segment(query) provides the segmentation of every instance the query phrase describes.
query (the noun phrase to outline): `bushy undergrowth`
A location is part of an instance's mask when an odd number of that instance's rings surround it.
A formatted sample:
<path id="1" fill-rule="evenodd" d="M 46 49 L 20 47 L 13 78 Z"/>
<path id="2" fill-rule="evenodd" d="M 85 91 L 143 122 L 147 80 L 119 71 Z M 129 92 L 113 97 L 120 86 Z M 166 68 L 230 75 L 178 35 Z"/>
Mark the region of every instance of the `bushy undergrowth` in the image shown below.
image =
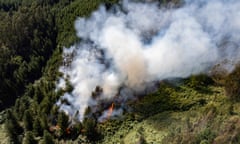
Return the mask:
<path id="1" fill-rule="evenodd" d="M 194 144 L 229 143 L 239 143 L 239 113 L 238 108 L 240 105 L 237 101 L 234 103 L 225 96 L 223 87 L 210 84 L 205 87 L 209 90 L 203 93 L 203 92 L 193 88 L 192 86 L 187 83 L 178 86 L 174 86 L 165 82 L 160 84 L 160 87 L 157 92 L 144 97 L 135 102 L 130 104 L 133 109 L 133 113 L 126 115 L 121 119 L 108 121 L 105 123 L 101 124 L 102 130 L 102 134 L 106 137 L 100 142 L 105 143 L 117 143 L 115 142 L 130 143 L 139 142 L 141 138 L 147 143 L 155 142 L 160 143 L 177 144 L 181 143 Z M 140 128 L 141 133 L 138 132 Z"/>
<path id="2" fill-rule="evenodd" d="M 227 77 L 224 85 L 226 93 L 227 96 L 232 100 L 239 101 L 240 99 L 240 65 L 238 65 Z"/>

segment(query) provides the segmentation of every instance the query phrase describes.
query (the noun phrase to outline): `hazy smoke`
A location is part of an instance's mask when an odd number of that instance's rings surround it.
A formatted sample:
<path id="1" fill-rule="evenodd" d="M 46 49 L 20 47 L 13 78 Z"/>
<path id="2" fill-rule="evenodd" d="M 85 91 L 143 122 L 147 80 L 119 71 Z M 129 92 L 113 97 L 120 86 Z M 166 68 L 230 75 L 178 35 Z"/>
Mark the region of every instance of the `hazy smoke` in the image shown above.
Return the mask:
<path id="1" fill-rule="evenodd" d="M 227 59 L 235 63 L 239 60 L 240 52 L 239 48 L 240 36 L 240 1 L 236 0 L 186 0 L 182 7 L 169 9 L 163 8 L 159 8 L 159 3 L 137 2 L 133 2 L 125 1 L 109 10 L 102 6 L 88 18 L 78 18 L 75 23 L 75 27 L 77 31 L 77 36 L 81 38 L 81 42 L 76 44 L 69 49 L 65 49 L 65 65 L 59 69 L 64 73 L 65 77 L 69 76 L 69 81 L 73 85 L 74 89 L 71 94 L 67 93 L 61 98 L 68 100 L 71 105 L 62 104 L 61 109 L 72 115 L 79 111 L 78 116 L 81 121 L 86 107 L 96 105 L 98 100 L 107 99 L 112 98 L 119 93 L 119 87 L 126 87 L 131 92 L 139 92 L 145 88 L 150 82 L 173 77 L 186 77 L 190 75 L 208 71 L 213 65 L 225 59 Z M 96 100 L 91 96 L 97 85 L 103 88 L 101 95 Z M 125 97 L 132 96 L 129 94 L 121 94 Z M 68 60 L 69 54 L 73 59 Z"/>

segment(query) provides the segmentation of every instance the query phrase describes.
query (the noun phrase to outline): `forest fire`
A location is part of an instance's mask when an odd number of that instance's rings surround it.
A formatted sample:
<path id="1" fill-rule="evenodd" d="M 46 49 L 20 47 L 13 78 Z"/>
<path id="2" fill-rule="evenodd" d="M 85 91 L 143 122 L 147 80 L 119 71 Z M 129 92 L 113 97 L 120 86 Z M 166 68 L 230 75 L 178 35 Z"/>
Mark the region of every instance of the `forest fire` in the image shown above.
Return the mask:
<path id="1" fill-rule="evenodd" d="M 119 101 L 115 101 L 104 105 L 102 110 L 100 111 L 101 113 L 101 115 L 99 115 L 98 120 L 99 123 L 103 123 L 111 119 L 114 119 L 118 117 L 118 118 L 123 114 L 124 110 L 128 110 L 124 108 L 127 108 L 124 105 L 124 104 L 117 102 Z"/>
<path id="2" fill-rule="evenodd" d="M 53 132 L 60 129 L 60 126 L 58 125 L 54 126 L 52 126 L 49 128 L 50 132 Z"/>
<path id="3" fill-rule="evenodd" d="M 70 127 L 66 128 L 66 133 L 69 134 L 71 133 L 71 129 L 69 128 Z"/>
<path id="4" fill-rule="evenodd" d="M 239 33 L 240 29 L 238 15 L 234 12 L 238 10 L 239 2 L 235 1 L 227 3 L 223 0 L 199 1 L 193 0 L 186 0 L 182 7 L 176 8 L 169 10 L 162 9 L 157 3 L 147 4 L 144 2 L 137 2 L 133 0 L 123 0 L 124 2 L 115 6 L 110 11 L 103 6 L 94 12 L 88 17 L 79 17 L 74 24 L 77 35 L 81 40 L 70 47 L 63 49 L 63 54 L 64 64 L 58 69 L 63 75 L 59 80 L 59 89 L 64 89 L 64 85 L 60 81 L 64 81 L 72 86 L 72 92 L 65 92 L 57 103 L 61 111 L 67 112 L 72 117 L 76 117 L 81 122 L 85 117 L 85 111 L 89 106 L 103 115 L 98 118 L 100 122 L 106 119 L 112 118 L 123 113 L 122 105 L 130 99 L 138 99 L 135 97 L 142 95 L 149 87 L 149 92 L 156 87 L 151 85 L 156 81 L 175 78 L 186 78 L 192 75 L 196 75 L 200 73 L 207 74 L 211 68 L 224 59 L 231 60 L 233 64 L 238 63 L 240 55 L 239 44 Z M 110 108 L 104 106 L 96 110 L 98 103 L 105 99 L 108 107 L 108 101 L 114 99 L 116 95 L 120 96 L 123 102 L 110 105 Z M 226 69 L 231 71 L 232 67 L 227 65 Z M 60 100 L 66 99 L 69 103 Z"/>
<path id="5" fill-rule="evenodd" d="M 54 126 L 51 126 L 49 129 L 50 132 L 53 132 L 58 131 L 62 128 L 58 125 Z M 69 127 L 68 126 L 65 130 L 66 134 L 69 134 L 67 135 L 71 134 L 71 128 Z"/>
<path id="6" fill-rule="evenodd" d="M 111 116 L 114 108 L 114 103 L 112 103 L 108 110 L 107 118 L 108 120 Z"/>

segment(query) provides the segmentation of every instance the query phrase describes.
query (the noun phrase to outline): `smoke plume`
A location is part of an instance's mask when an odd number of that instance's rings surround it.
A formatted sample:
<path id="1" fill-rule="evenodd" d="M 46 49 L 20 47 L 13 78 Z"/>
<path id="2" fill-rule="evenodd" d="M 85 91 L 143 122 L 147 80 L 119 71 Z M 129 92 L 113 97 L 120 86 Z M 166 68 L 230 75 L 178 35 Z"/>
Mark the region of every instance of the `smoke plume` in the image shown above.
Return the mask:
<path id="1" fill-rule="evenodd" d="M 61 79 L 68 78 L 74 90 L 70 93 L 65 93 L 61 99 L 67 99 L 70 105 L 58 103 L 59 107 L 70 115 L 74 115 L 77 113 L 79 120 L 83 120 L 83 115 L 86 107 L 97 105 L 98 101 L 104 100 L 108 100 L 118 95 L 125 100 L 133 96 L 133 93 L 140 93 L 152 82 L 174 77 L 187 77 L 193 74 L 204 73 L 208 72 L 211 67 L 220 62 L 227 59 L 234 64 L 238 62 L 240 54 L 239 44 L 240 40 L 240 1 L 236 0 L 185 0 L 184 4 L 178 8 L 175 7 L 165 8 L 156 2 L 133 2 L 125 0 L 107 10 L 104 6 L 100 6 L 98 10 L 92 13 L 91 17 L 85 18 L 78 18 L 75 22 L 75 26 L 78 36 L 82 41 L 77 43 L 70 48 L 64 48 L 64 64 L 59 70 L 65 74 Z M 98 97 L 93 98 L 93 91 L 100 91 Z M 99 85 L 102 90 L 96 90 Z M 60 79 L 62 88 L 64 84 Z"/>

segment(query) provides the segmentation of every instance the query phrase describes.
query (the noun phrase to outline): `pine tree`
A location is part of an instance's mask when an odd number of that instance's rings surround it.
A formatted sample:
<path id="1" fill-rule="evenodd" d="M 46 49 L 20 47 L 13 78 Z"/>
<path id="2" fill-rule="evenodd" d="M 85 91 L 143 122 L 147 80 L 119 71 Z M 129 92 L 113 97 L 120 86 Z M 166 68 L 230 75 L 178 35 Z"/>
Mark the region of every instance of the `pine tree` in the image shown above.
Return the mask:
<path id="1" fill-rule="evenodd" d="M 43 140 L 43 144 L 54 144 L 54 140 L 50 133 L 46 130 L 44 130 Z"/>
<path id="2" fill-rule="evenodd" d="M 64 136 L 67 128 L 68 126 L 68 120 L 69 120 L 67 115 L 63 112 L 60 112 L 58 115 L 58 125 L 61 129 L 60 134 L 62 136 Z"/>
<path id="3" fill-rule="evenodd" d="M 34 120 L 33 125 L 33 134 L 36 136 L 42 136 L 43 134 L 43 129 L 40 122 L 40 118 L 38 117 Z"/>
<path id="4" fill-rule="evenodd" d="M 85 118 L 83 121 L 83 127 L 85 131 L 85 134 L 90 141 L 94 141 L 100 138 L 100 134 L 97 132 L 96 127 L 96 120 L 93 118 Z"/>
<path id="5" fill-rule="evenodd" d="M 32 130 L 33 126 L 32 128 L 33 124 L 33 119 L 29 110 L 26 110 L 24 113 L 23 121 L 25 129 L 25 130 L 29 131 L 27 130 Z"/>
<path id="6" fill-rule="evenodd" d="M 47 115 L 43 113 L 42 112 L 39 116 L 38 115 L 39 119 L 42 129 L 48 129 L 48 124 Z"/>
<path id="7" fill-rule="evenodd" d="M 31 131 L 27 131 L 25 134 L 24 141 L 23 139 L 23 144 L 36 144 L 37 142 L 34 138 L 33 133 Z"/>
<path id="8" fill-rule="evenodd" d="M 7 113 L 6 117 L 7 119 L 5 123 L 6 128 L 7 132 L 7 134 L 10 138 L 11 143 L 17 144 L 21 142 L 18 139 L 18 135 L 20 135 L 23 131 L 22 127 L 21 127 L 17 121 L 15 116 L 14 116 L 10 110 L 8 110 Z"/>

